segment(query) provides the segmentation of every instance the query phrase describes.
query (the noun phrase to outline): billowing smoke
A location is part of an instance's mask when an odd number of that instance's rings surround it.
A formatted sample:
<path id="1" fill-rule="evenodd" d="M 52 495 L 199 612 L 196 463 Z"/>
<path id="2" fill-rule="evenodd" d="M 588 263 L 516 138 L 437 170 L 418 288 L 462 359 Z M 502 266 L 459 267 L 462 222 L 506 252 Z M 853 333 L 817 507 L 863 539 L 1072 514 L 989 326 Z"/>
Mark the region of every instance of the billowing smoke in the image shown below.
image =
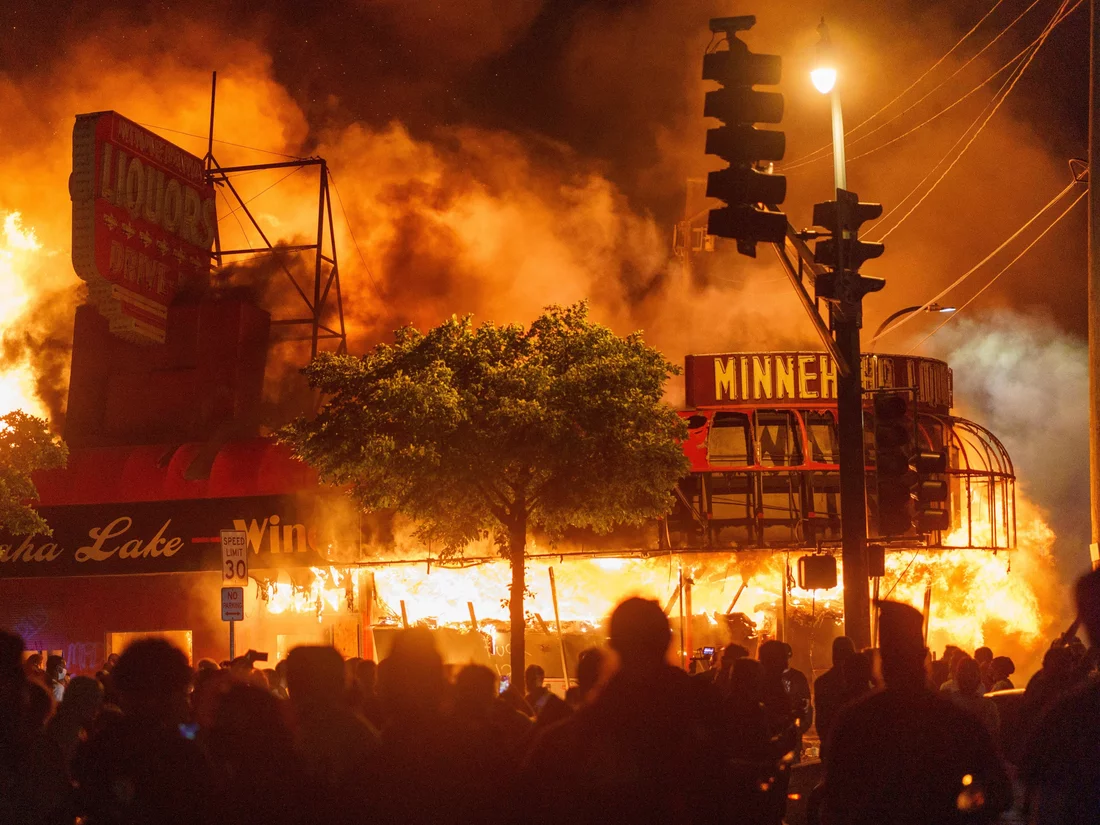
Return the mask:
<path id="1" fill-rule="evenodd" d="M 957 412 L 985 425 L 999 437 L 1012 457 L 1023 495 L 1041 507 L 1057 538 L 1055 553 L 1059 567 L 1067 579 L 1086 570 L 1089 564 L 1088 415 L 1087 343 L 1059 329 L 1051 319 L 1002 309 L 979 317 L 963 318 L 946 326 L 934 339 L 937 354 L 952 363 L 957 396 Z"/>

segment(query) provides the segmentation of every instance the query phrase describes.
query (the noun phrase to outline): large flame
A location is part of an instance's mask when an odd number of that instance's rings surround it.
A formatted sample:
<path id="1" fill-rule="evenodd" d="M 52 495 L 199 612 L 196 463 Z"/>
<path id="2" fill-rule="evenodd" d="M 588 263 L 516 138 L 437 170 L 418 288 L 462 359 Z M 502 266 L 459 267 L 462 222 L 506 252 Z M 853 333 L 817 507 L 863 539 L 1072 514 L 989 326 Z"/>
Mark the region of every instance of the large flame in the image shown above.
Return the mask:
<path id="1" fill-rule="evenodd" d="M 0 236 L 0 330 L 10 330 L 18 327 L 33 298 L 34 286 L 31 280 L 36 266 L 36 258 L 43 249 L 33 229 L 24 226 L 21 213 L 11 212 L 3 216 L 3 227 Z M 29 414 L 43 416 L 47 413 L 36 391 L 36 376 L 30 360 L 22 353 L 9 360 L 6 354 L 0 364 L 0 415 L 19 409 Z"/>

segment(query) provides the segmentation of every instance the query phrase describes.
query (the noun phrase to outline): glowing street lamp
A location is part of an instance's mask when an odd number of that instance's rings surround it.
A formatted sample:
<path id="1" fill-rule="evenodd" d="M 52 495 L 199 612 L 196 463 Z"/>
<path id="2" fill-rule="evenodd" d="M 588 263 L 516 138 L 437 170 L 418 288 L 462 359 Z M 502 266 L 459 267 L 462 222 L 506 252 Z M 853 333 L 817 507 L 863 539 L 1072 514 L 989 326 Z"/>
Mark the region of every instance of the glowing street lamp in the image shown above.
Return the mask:
<path id="1" fill-rule="evenodd" d="M 817 29 L 820 39 L 817 45 L 815 65 L 810 74 L 813 85 L 821 94 L 831 94 L 834 171 L 835 188 L 846 189 L 846 174 L 843 121 L 840 98 L 836 86 L 838 74 L 828 29 L 823 16 Z"/>
<path id="2" fill-rule="evenodd" d="M 927 306 L 919 305 L 907 307 L 901 309 L 893 313 L 882 322 L 870 340 L 869 350 L 873 350 L 878 338 L 881 336 L 891 322 L 905 315 L 923 310 L 930 313 L 941 313 L 946 314 L 956 311 L 955 306 L 943 306 L 934 302 Z"/>

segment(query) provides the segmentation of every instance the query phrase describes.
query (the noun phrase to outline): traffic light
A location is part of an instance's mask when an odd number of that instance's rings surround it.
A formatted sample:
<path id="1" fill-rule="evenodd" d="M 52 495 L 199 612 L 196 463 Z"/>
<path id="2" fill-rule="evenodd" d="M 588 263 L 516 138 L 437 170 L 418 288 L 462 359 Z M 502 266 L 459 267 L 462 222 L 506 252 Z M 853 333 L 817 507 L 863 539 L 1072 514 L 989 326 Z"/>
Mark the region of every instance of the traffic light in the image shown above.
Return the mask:
<path id="1" fill-rule="evenodd" d="M 817 241 L 814 251 L 814 262 L 830 267 L 830 271 L 818 277 L 815 285 L 816 297 L 837 302 L 860 301 L 864 295 L 881 290 L 885 284 L 884 279 L 858 275 L 859 269 L 866 261 L 881 256 L 884 250 L 884 244 L 861 241 L 857 237 L 862 224 L 882 216 L 882 204 L 859 202 L 856 193 L 837 189 L 837 200 L 814 204 L 813 224 L 829 231 L 830 237 Z"/>
<path id="2" fill-rule="evenodd" d="M 948 498 L 948 487 L 946 479 L 942 477 L 946 474 L 948 466 L 947 454 L 945 450 L 939 451 L 919 451 L 914 454 L 910 462 L 910 469 L 916 475 L 915 502 L 915 526 L 920 533 L 948 530 L 950 525 L 950 515 L 945 506 Z"/>
<path id="3" fill-rule="evenodd" d="M 760 209 L 760 204 L 778 205 L 785 199 L 787 178 L 758 170 L 755 165 L 760 162 L 781 160 L 785 151 L 785 135 L 782 131 L 756 129 L 754 123 L 780 123 L 785 101 L 780 93 L 755 91 L 753 85 L 777 85 L 781 75 L 781 59 L 778 55 L 754 54 L 736 35 L 755 25 L 755 17 L 749 16 L 711 19 L 711 32 L 725 34 L 726 49 L 709 52 L 704 56 L 703 79 L 717 81 L 722 88 L 706 93 L 704 115 L 722 120 L 723 126 L 708 130 L 705 151 L 728 161 L 729 167 L 709 173 L 706 195 L 726 202 L 724 207 L 709 211 L 708 234 L 736 240 L 740 253 L 755 257 L 755 245 L 759 242 L 783 243 L 786 235 L 787 221 L 785 213 Z"/>
<path id="4" fill-rule="evenodd" d="M 907 533 L 913 525 L 912 493 L 918 479 L 909 464 L 913 449 L 913 429 L 910 417 L 908 400 L 903 394 L 883 393 L 874 396 L 874 435 L 878 514 L 878 533 L 883 536 L 898 536 Z"/>
<path id="5" fill-rule="evenodd" d="M 824 589 L 831 589 L 837 586 L 838 580 L 837 562 L 834 556 L 825 554 L 815 554 L 801 556 L 798 561 L 798 584 L 801 589 L 809 590 Z"/>

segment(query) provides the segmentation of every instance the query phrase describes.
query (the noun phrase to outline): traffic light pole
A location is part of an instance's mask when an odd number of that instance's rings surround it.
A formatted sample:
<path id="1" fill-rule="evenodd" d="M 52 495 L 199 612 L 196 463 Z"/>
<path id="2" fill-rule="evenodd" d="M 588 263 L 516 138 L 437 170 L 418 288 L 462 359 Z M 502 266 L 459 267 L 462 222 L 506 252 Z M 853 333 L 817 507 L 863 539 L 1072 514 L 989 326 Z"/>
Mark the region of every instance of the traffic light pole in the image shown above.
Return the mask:
<path id="1" fill-rule="evenodd" d="M 845 634 L 852 639 L 858 649 L 871 646 L 868 561 L 866 554 L 866 471 L 864 455 L 859 311 L 853 312 L 841 311 L 832 319 L 837 349 L 852 368 L 847 375 L 837 374 L 838 432 L 842 545 L 841 556 L 843 573 Z"/>

